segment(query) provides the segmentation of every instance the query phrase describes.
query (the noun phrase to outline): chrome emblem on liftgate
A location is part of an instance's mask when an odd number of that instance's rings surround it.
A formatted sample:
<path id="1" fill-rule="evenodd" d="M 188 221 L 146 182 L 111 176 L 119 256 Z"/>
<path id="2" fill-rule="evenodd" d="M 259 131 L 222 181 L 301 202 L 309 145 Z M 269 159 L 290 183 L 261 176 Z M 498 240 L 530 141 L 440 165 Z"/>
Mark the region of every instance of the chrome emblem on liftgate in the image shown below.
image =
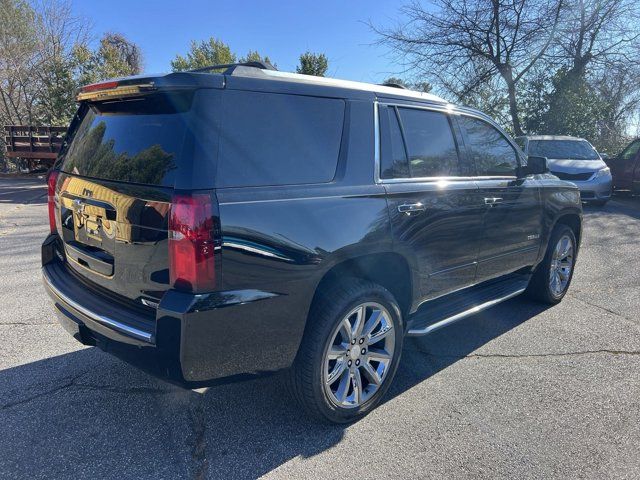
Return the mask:
<path id="1" fill-rule="evenodd" d="M 87 205 L 80 199 L 73 199 L 74 227 L 76 240 L 81 242 L 84 240 L 83 236 L 101 243 L 102 239 L 100 232 L 102 223 L 102 216 L 97 215 L 93 212 L 89 213 L 85 212 Z M 84 229 L 84 236 L 82 233 Z"/>

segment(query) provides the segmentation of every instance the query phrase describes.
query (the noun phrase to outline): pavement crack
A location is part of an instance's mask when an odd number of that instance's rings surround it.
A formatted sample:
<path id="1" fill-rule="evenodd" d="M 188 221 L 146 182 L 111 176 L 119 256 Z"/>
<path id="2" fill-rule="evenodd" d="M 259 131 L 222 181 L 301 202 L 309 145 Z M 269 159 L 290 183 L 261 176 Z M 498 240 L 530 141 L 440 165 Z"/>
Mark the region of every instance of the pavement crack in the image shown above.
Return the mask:
<path id="1" fill-rule="evenodd" d="M 39 322 L 41 323 L 35 322 L 0 322 L 0 327 L 3 326 L 46 326 L 57 325 L 57 323 L 55 322 Z"/>
<path id="2" fill-rule="evenodd" d="M 4 404 L 0 407 L 0 411 L 2 411 L 17 406 L 29 403 L 40 398 L 44 396 L 51 395 L 66 389 L 71 388 L 75 385 L 77 380 L 87 373 L 86 371 L 66 379 L 62 384 L 48 390 L 39 392 L 28 397 L 17 400 Z"/>
<path id="3" fill-rule="evenodd" d="M 88 390 L 96 390 L 114 393 L 129 394 L 168 394 L 174 391 L 167 389 L 161 389 L 150 387 L 138 387 L 134 386 L 128 387 L 118 387 L 106 385 L 97 385 L 82 383 L 78 383 L 79 379 L 88 373 L 88 370 L 73 377 L 64 379 L 62 384 L 44 391 L 39 392 L 28 397 L 13 401 L 0 406 L 0 411 L 28 403 L 44 396 L 51 395 L 66 389 L 73 388 Z"/>
<path id="4" fill-rule="evenodd" d="M 583 303 L 594 307 L 617 316 L 633 322 L 633 320 L 620 313 L 616 311 L 587 300 L 575 294 L 569 294 L 567 295 Z"/>
<path id="5" fill-rule="evenodd" d="M 193 447 L 191 453 L 191 457 L 195 464 L 195 471 L 194 480 L 202 480 L 207 478 L 209 464 L 206 455 L 207 451 L 206 432 L 206 419 L 201 400 L 196 397 L 192 406 L 189 411 L 190 424 L 193 437 Z"/>
<path id="6" fill-rule="evenodd" d="M 571 352 L 555 352 L 535 354 L 479 354 L 457 355 L 444 355 L 431 353 L 418 348 L 419 349 L 408 349 L 408 351 L 416 352 L 433 358 L 452 359 L 462 360 L 462 359 L 485 358 L 517 359 L 536 358 L 544 358 L 565 357 L 591 355 L 601 354 L 612 355 L 619 355 L 640 356 L 640 351 L 628 350 L 618 350 L 608 349 L 590 350 Z"/>
<path id="7" fill-rule="evenodd" d="M 121 387 L 106 385 L 101 385 L 78 383 L 74 383 L 74 387 L 81 389 L 92 390 L 96 390 L 114 393 L 127 394 L 168 394 L 173 393 L 173 390 L 150 387 L 138 387 L 134 386 L 128 387 Z"/>

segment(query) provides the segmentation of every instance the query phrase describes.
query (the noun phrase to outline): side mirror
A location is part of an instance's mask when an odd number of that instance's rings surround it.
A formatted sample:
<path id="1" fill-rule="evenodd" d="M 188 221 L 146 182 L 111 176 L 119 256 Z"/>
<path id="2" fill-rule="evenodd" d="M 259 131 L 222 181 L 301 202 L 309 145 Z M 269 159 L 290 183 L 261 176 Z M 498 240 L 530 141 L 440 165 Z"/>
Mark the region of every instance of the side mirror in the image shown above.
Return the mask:
<path id="1" fill-rule="evenodd" d="M 528 175 L 532 175 L 548 173 L 549 169 L 547 163 L 547 158 L 538 156 L 528 156 L 527 161 L 527 165 L 521 167 L 521 171 L 519 176 L 524 177 Z"/>
<path id="2" fill-rule="evenodd" d="M 602 160 L 606 160 L 605 161 L 610 159 L 610 156 L 605 152 L 600 152 L 600 158 L 601 156 Z"/>

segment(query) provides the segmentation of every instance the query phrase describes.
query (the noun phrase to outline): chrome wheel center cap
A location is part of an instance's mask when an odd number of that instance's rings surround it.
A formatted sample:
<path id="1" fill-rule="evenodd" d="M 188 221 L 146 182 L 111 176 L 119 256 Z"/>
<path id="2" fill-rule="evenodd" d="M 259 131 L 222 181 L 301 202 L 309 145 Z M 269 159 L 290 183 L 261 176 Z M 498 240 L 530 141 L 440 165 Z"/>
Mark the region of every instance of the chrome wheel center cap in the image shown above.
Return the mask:
<path id="1" fill-rule="evenodd" d="M 357 345 L 355 345 L 350 349 L 349 354 L 349 358 L 354 361 L 360 358 L 361 354 L 361 349 L 360 351 L 361 346 Z"/>

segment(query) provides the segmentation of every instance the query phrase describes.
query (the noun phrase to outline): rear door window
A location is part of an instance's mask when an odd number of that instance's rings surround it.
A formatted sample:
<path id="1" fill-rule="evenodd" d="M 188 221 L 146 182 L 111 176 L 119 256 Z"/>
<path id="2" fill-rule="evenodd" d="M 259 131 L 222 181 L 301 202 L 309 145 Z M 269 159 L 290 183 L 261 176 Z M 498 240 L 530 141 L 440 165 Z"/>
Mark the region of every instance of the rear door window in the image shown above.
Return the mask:
<path id="1" fill-rule="evenodd" d="M 236 187 L 320 183 L 331 181 L 335 175 L 340 148 L 344 118 L 345 102 L 339 99 L 230 90 L 224 93 L 221 119 L 222 127 L 220 136 L 218 166 L 216 182 L 218 187 Z"/>
<path id="2" fill-rule="evenodd" d="M 459 170 L 457 150 L 450 124 L 446 114 L 439 112 L 408 108 L 398 108 L 407 148 L 411 176 L 415 178 L 426 177 L 453 176 L 459 175 Z"/>
<path id="3" fill-rule="evenodd" d="M 481 119 L 461 115 L 459 119 L 459 123 L 465 135 L 465 142 L 468 153 L 475 165 L 477 176 L 515 176 L 518 165 L 518 156 L 515 149 L 498 129 Z"/>
<path id="4" fill-rule="evenodd" d="M 193 92 L 177 94 L 159 94 L 124 101 L 96 103 L 81 107 L 79 124 L 70 134 L 69 145 L 62 153 L 61 170 L 72 174 L 101 179 L 166 186 L 172 186 L 176 170 L 183 161 L 183 148 L 188 130 L 187 125 Z"/>
<path id="5" fill-rule="evenodd" d="M 417 178 L 451 176 L 456 176 L 460 175 L 458 152 L 449 120 L 446 114 L 429 110 L 387 106 L 381 107 L 382 148 L 381 153 L 381 171 L 380 175 L 382 179 L 403 178 Z"/>

